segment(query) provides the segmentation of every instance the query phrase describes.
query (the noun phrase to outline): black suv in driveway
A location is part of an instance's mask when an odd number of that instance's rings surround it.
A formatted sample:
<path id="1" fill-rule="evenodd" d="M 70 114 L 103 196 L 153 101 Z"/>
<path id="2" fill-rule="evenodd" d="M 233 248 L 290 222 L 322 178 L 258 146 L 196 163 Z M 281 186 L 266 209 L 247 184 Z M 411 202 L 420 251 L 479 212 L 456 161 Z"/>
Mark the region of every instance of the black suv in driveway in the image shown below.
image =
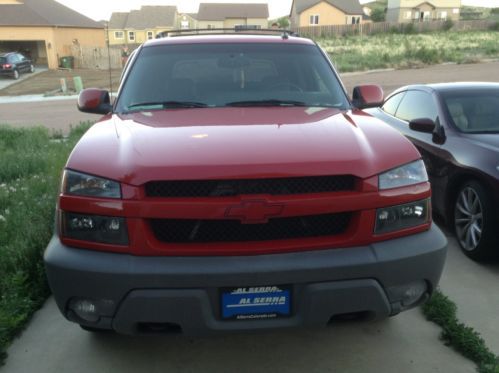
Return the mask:
<path id="1" fill-rule="evenodd" d="M 10 52 L 6 53 L 0 54 L 0 76 L 8 75 L 14 79 L 19 79 L 21 73 L 27 72 L 32 73 L 35 71 L 32 61 L 21 54 L 16 52 Z"/>

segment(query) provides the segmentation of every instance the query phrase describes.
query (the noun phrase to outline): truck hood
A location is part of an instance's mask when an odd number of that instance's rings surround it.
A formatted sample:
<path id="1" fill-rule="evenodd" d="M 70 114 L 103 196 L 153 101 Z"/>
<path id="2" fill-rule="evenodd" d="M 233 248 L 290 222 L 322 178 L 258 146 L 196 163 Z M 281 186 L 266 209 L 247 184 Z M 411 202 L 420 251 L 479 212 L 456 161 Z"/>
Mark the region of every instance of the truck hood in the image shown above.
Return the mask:
<path id="1" fill-rule="evenodd" d="M 211 108 L 146 111 L 123 115 L 116 114 L 105 117 L 88 131 L 76 146 L 67 164 L 68 168 L 116 180 L 133 185 L 139 185 L 152 180 L 180 180 L 309 176 L 351 174 L 363 179 L 408 162 L 418 159 L 420 155 L 411 143 L 395 130 L 382 122 L 360 111 L 346 112 L 328 108 L 278 107 L 261 108 Z"/>

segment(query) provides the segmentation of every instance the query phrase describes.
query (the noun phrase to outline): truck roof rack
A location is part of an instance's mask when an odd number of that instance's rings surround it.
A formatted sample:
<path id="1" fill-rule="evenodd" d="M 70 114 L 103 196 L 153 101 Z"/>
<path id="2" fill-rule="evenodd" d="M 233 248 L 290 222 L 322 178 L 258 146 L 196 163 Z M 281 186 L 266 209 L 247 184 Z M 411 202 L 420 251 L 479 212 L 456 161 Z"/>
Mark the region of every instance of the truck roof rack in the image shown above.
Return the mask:
<path id="1" fill-rule="evenodd" d="M 213 35 L 228 34 L 261 35 L 272 35 L 276 34 L 281 35 L 282 39 L 286 39 L 290 36 L 300 37 L 299 35 L 292 30 L 282 29 L 259 29 L 241 26 L 234 28 L 221 28 L 199 29 L 187 29 L 169 30 L 160 32 L 156 35 L 156 39 L 168 37 L 182 36 L 187 35 L 200 35 L 204 34 Z"/>

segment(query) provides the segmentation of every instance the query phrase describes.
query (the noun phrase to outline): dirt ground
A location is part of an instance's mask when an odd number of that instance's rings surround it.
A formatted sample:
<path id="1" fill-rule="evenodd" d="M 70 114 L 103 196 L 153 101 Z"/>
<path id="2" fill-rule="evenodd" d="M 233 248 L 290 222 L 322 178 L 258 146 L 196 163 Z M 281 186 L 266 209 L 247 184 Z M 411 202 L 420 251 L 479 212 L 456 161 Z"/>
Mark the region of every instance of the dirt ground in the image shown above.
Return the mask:
<path id="1" fill-rule="evenodd" d="M 60 79 L 65 77 L 69 91 L 74 89 L 73 78 L 77 76 L 82 78 L 84 88 L 95 88 L 110 89 L 110 84 L 109 71 L 105 70 L 81 69 L 76 69 L 72 70 L 52 70 L 46 71 L 12 85 L 4 89 L 0 90 L 0 96 L 12 96 L 36 94 L 44 94 L 55 91 L 61 87 Z M 117 90 L 122 69 L 111 71 L 113 91 Z"/>

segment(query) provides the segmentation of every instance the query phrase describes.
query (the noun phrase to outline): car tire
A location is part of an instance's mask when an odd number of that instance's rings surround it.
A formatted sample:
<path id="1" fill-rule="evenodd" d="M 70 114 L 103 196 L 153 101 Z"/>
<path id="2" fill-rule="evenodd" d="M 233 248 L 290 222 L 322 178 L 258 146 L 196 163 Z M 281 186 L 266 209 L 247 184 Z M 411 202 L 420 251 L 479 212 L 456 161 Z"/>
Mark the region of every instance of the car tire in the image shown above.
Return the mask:
<path id="1" fill-rule="evenodd" d="M 34 73 L 35 72 L 35 68 L 34 65 L 31 64 L 29 70 L 30 73 Z"/>
<path id="2" fill-rule="evenodd" d="M 454 214 L 453 224 L 457 239 L 462 250 L 467 256 L 474 260 L 483 260 L 491 257 L 497 254 L 496 246 L 497 240 L 495 226 L 496 219 L 492 205 L 490 196 L 482 185 L 476 181 L 469 181 L 462 185 L 457 194 L 454 205 Z"/>
<path id="3" fill-rule="evenodd" d="M 19 72 L 18 70 L 14 70 L 13 73 L 13 78 L 14 80 L 18 80 L 20 76 Z"/>

